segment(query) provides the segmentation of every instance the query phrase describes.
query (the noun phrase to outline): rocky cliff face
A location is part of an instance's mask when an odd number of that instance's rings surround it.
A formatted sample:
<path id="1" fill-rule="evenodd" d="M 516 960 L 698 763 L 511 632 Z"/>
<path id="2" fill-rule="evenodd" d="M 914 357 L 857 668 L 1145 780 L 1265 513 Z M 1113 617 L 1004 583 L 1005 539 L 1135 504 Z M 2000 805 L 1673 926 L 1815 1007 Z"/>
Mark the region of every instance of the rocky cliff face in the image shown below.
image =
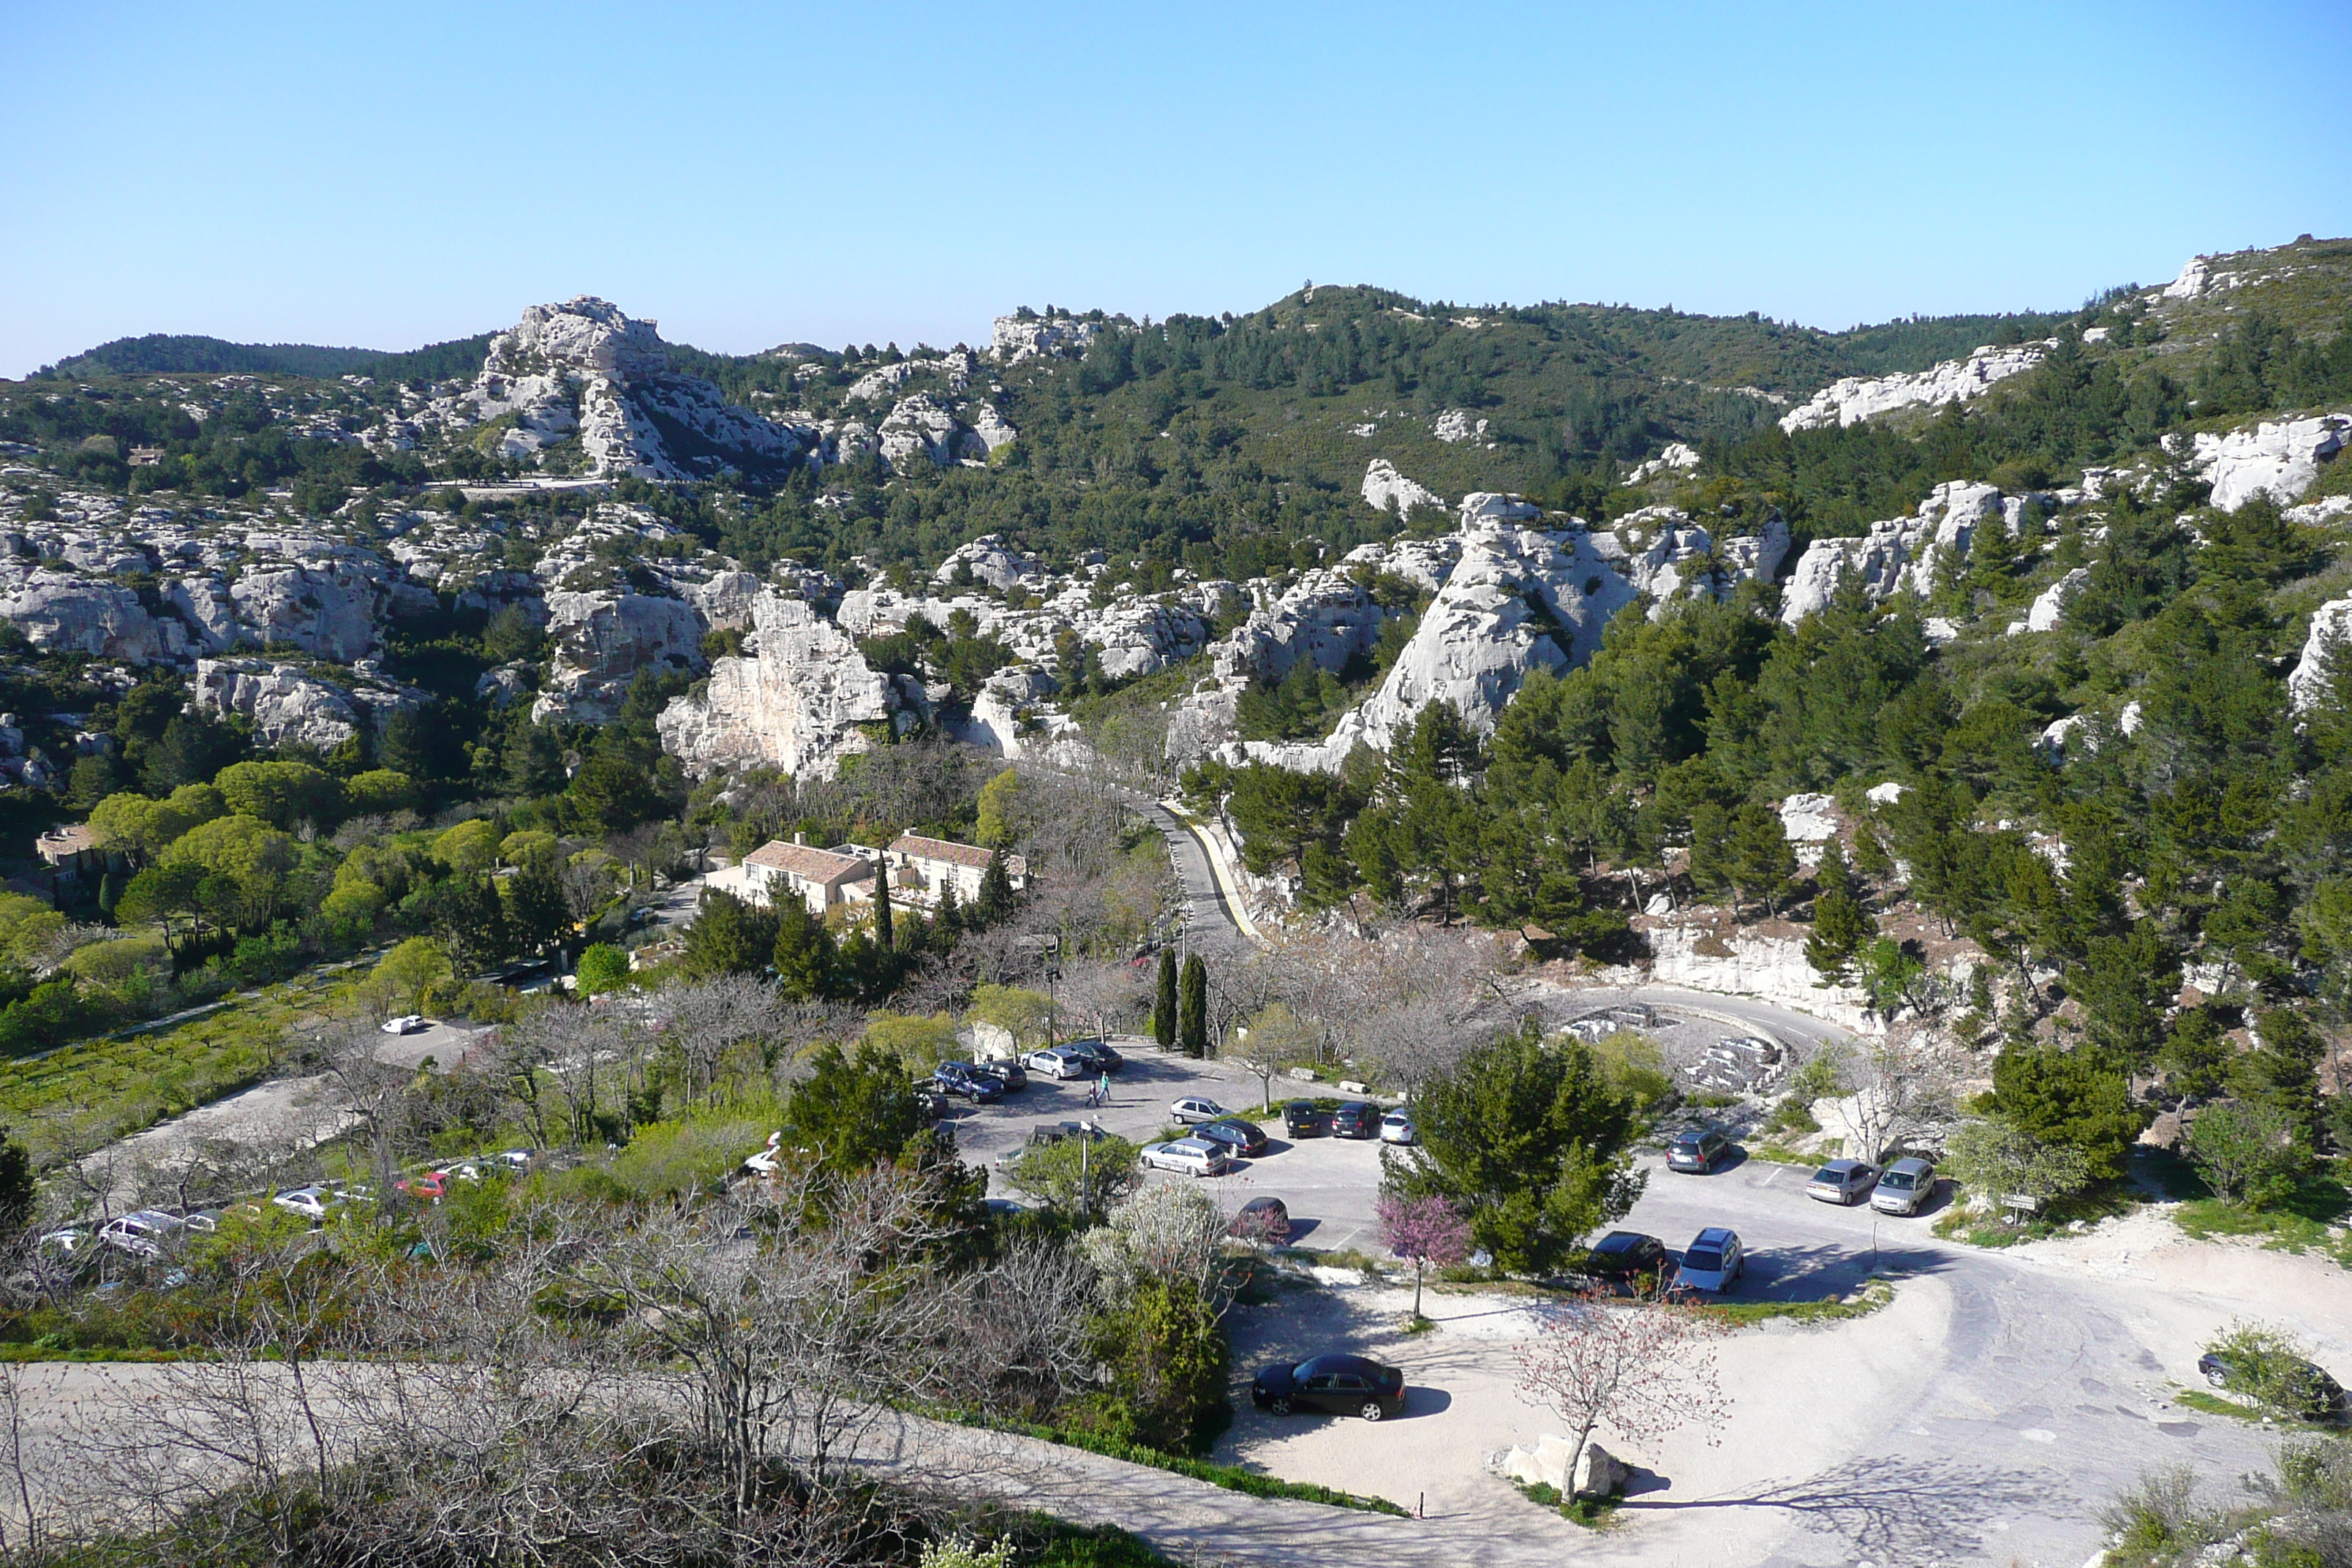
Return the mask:
<path id="1" fill-rule="evenodd" d="M 2190 466 L 2212 484 L 2211 505 L 2223 510 L 2233 510 L 2260 494 L 2284 506 L 2297 500 L 2317 477 L 2322 465 L 2336 457 L 2352 439 L 2352 412 L 2283 422 L 2261 422 L 2252 427 L 2219 434 L 2195 434 Z"/>
<path id="2" fill-rule="evenodd" d="M 866 751 L 876 742 L 869 726 L 890 725 L 906 731 L 920 721 L 919 692 L 908 692 L 869 667 L 848 637 L 803 602 L 763 592 L 753 605 L 753 629 L 744 655 L 717 661 L 701 695 L 676 698 L 656 720 L 664 745 L 697 778 L 719 769 L 750 766 L 775 767 L 799 776 L 830 777 L 845 756 Z"/>
<path id="3" fill-rule="evenodd" d="M 1973 399 L 2002 380 L 2035 367 L 2056 344 L 2055 340 L 2009 346 L 1982 346 L 1964 359 L 1944 362 L 1924 372 L 1872 378 L 1848 377 L 1832 384 L 1780 419 L 1780 426 L 1789 433 L 1832 426 L 1848 426 L 1902 408 L 1939 405 Z"/>
<path id="4" fill-rule="evenodd" d="M 190 690 L 193 704 L 222 715 L 243 715 L 268 744 L 295 743 L 329 752 L 354 738 L 363 729 L 374 730 L 391 711 L 422 702 L 424 694 L 386 683 L 338 683 L 312 674 L 291 663 L 261 659 L 198 660 Z"/>

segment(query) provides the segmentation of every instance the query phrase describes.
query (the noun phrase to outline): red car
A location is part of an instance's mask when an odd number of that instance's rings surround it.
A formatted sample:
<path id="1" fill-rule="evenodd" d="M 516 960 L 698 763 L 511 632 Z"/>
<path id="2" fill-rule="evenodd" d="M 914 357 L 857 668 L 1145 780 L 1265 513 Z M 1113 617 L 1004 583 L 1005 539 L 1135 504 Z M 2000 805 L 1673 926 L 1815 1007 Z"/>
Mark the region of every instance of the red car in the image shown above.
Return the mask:
<path id="1" fill-rule="evenodd" d="M 445 1196 L 451 1175 L 446 1170 L 436 1170 L 418 1176 L 397 1178 L 394 1184 L 396 1189 L 415 1198 L 437 1203 Z"/>

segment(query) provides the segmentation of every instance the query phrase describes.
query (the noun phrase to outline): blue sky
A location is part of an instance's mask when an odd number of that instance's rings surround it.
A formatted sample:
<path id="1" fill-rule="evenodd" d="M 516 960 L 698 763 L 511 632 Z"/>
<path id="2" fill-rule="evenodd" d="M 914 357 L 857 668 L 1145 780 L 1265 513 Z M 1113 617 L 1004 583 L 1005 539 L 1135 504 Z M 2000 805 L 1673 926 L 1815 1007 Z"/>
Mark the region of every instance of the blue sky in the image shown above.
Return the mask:
<path id="1" fill-rule="evenodd" d="M 984 340 L 990 317 L 1023 302 L 1164 313 L 1251 309 L 1312 280 L 1377 283 L 1454 302 L 1595 300 L 1766 314 L 1833 327 L 1904 313 L 2072 306 L 2106 284 L 2168 279 L 2191 253 L 2352 232 L 2352 183 L 2341 167 L 2352 110 L 2344 2 L 2246 6 L 1878 4 L 1840 6 L 783 5 L 65 5 L 4 0 L 0 16 L 0 374 L 14 374 L 114 336 L 156 331 L 401 348 L 511 323 L 524 304 L 593 291 L 660 321 L 667 338 L 739 353 L 780 342 Z"/>

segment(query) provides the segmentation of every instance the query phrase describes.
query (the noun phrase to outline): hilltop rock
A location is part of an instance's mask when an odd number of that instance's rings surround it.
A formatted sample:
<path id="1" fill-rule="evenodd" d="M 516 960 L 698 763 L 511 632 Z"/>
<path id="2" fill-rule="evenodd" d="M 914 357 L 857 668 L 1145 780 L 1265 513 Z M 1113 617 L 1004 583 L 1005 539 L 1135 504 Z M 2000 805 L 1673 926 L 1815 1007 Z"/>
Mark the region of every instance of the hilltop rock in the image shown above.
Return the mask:
<path id="1" fill-rule="evenodd" d="M 1102 321 L 1084 320 L 1058 311 L 1050 316 L 1017 315 L 998 317 L 993 321 L 991 352 L 1000 362 L 1013 363 L 1037 355 L 1066 355 L 1083 353 L 1095 338 L 1117 324 L 1126 324 L 1123 317 Z"/>
<path id="2" fill-rule="evenodd" d="M 1623 515 L 1609 532 L 1594 534 L 1594 549 L 1612 563 L 1638 592 L 1655 598 L 1650 617 L 1659 618 L 1676 597 L 1727 597 L 1740 582 L 1753 579 L 1772 580 L 1787 552 L 1791 538 L 1786 521 L 1774 510 L 1758 533 L 1717 541 L 1705 526 L 1674 507 L 1650 507 Z"/>
<path id="3" fill-rule="evenodd" d="M 1403 518 L 1418 508 L 1444 510 L 1444 502 L 1436 493 L 1401 474 L 1387 459 L 1376 458 L 1370 462 L 1360 487 L 1363 500 L 1376 510 Z"/>
<path id="4" fill-rule="evenodd" d="M 2296 501 L 2317 476 L 2322 464 L 2335 458 L 2352 438 L 2352 414 L 2336 414 L 2290 421 L 2260 423 L 2252 429 L 2234 430 L 2222 435 L 2195 434 L 2190 466 L 2212 485 L 2210 503 L 2221 510 L 2232 510 L 2260 493 L 2283 506 Z"/>
<path id="5" fill-rule="evenodd" d="M 876 742 L 866 727 L 888 723 L 904 731 L 920 721 L 919 693 L 912 694 L 869 667 L 850 637 L 803 601 L 767 592 L 754 602 L 752 638 L 744 655 L 718 659 L 701 694 L 673 699 L 656 721 L 666 750 L 681 759 L 689 773 L 699 778 L 719 768 L 772 766 L 803 778 L 832 776 L 843 757 L 867 751 Z"/>
<path id="6" fill-rule="evenodd" d="M 1782 428 L 1789 433 L 1833 426 L 1848 426 L 1898 409 L 1915 406 L 1936 406 L 1976 398 L 2001 380 L 2036 367 L 2056 345 L 2055 340 L 2013 345 L 1979 347 L 1964 359 L 1943 362 L 1923 372 L 1873 378 L 1849 377 L 1837 381 L 1779 420 Z"/>

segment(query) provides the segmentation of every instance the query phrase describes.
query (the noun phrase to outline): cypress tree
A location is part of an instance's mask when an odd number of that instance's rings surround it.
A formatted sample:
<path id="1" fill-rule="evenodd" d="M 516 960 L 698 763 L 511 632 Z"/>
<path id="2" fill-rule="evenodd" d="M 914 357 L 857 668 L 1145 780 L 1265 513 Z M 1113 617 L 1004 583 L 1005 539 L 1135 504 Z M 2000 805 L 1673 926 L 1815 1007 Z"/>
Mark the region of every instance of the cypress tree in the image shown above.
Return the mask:
<path id="1" fill-rule="evenodd" d="M 98 891 L 98 903 L 101 911 L 110 921 L 113 919 L 115 907 L 119 901 L 121 890 L 121 883 L 116 872 L 110 868 L 101 877 Z"/>
<path id="2" fill-rule="evenodd" d="M 1006 920 L 1013 912 L 1014 894 L 1001 850 L 992 850 L 981 883 L 977 902 L 979 925 L 992 925 Z"/>
<path id="3" fill-rule="evenodd" d="M 1207 977 L 1204 961 L 1196 953 L 1187 957 L 1182 970 L 1178 1020 L 1180 1047 L 1184 1055 L 1198 1059 L 1207 1055 Z"/>
<path id="4" fill-rule="evenodd" d="M 889 868 L 886 855 L 877 870 L 876 898 L 875 929 L 878 944 L 886 952 L 895 948 L 894 917 L 890 896 Z"/>
<path id="5" fill-rule="evenodd" d="M 1164 1051 L 1174 1049 L 1178 1035 L 1178 968 L 1174 950 L 1163 948 L 1159 958 L 1155 1000 L 1153 1011 L 1153 1034 L 1159 1047 Z"/>

